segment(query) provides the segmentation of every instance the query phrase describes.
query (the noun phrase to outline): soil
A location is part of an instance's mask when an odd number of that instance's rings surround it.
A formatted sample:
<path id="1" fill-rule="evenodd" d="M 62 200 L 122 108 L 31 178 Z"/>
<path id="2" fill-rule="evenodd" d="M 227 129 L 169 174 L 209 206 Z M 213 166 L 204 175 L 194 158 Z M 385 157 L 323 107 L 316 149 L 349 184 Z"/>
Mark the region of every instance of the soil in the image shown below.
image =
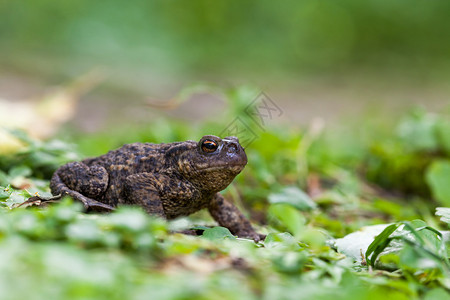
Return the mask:
<path id="1" fill-rule="evenodd" d="M 392 80 L 382 77 L 362 78 L 354 75 L 339 78 L 293 79 L 275 82 L 259 81 L 258 85 L 283 112 L 282 116 L 271 121 L 302 126 L 309 124 L 314 120 L 320 119 L 329 126 L 334 126 L 343 121 L 376 115 L 389 119 L 395 119 L 413 107 L 420 106 L 432 112 L 450 111 L 448 98 L 450 87 L 449 83 L 427 82 L 421 84 L 416 81 L 410 82 L 406 80 Z M 108 79 L 80 98 L 75 116 L 70 124 L 87 133 L 109 128 L 111 124 L 143 122 L 163 116 L 186 120 L 193 123 L 197 123 L 213 119 L 220 115 L 226 105 L 220 95 L 208 94 L 193 94 L 189 100 L 172 109 L 153 107 L 147 103 L 152 102 L 164 103 L 175 97 L 182 87 L 190 83 L 180 81 L 158 85 L 149 83 L 146 87 L 142 83 L 124 86 Z M 53 82 L 33 75 L 9 72 L 0 74 L 0 98 L 12 101 L 38 101 L 39 97 L 54 88 Z"/>

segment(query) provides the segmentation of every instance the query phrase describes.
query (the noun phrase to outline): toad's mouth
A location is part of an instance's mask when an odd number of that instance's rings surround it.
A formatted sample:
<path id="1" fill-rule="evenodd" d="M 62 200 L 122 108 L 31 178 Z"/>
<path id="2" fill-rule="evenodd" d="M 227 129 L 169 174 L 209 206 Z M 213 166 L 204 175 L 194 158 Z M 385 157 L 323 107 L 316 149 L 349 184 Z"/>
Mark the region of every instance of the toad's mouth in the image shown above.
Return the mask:
<path id="1" fill-rule="evenodd" d="M 224 171 L 233 169 L 238 168 L 243 169 L 246 165 L 248 163 L 223 163 L 225 164 L 210 166 L 199 168 L 197 168 L 197 171 L 211 171 L 224 170 Z"/>

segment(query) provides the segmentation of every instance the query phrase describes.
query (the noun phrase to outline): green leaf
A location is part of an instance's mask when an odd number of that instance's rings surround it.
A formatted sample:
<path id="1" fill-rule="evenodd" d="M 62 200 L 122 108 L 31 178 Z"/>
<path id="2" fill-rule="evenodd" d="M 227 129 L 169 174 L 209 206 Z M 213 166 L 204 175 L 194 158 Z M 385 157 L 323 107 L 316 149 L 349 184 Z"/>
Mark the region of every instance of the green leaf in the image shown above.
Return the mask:
<path id="1" fill-rule="evenodd" d="M 397 133 L 406 145 L 411 149 L 417 151 L 430 151 L 434 150 L 438 148 L 437 132 L 436 131 L 437 118 L 432 115 L 420 110 L 418 110 L 403 120 L 399 125 L 397 129 Z"/>
<path id="2" fill-rule="evenodd" d="M 32 170 L 28 167 L 27 166 L 19 165 L 20 166 L 13 167 L 9 172 L 9 176 L 12 178 L 19 177 L 19 176 L 23 177 L 27 177 L 31 175 L 32 174 Z"/>
<path id="3" fill-rule="evenodd" d="M 443 240 L 442 233 L 435 229 L 429 226 L 422 220 L 415 220 L 411 222 L 402 222 L 404 225 L 404 231 L 409 231 L 414 238 L 412 241 L 409 237 L 402 237 L 402 240 L 417 253 L 417 260 L 414 265 L 416 269 L 424 268 L 419 262 L 420 260 L 424 260 L 424 265 L 430 265 L 430 263 L 425 263 L 425 260 L 434 261 L 435 266 L 443 266 L 448 271 L 450 271 L 450 265 L 447 256 L 447 252 L 445 244 Z M 402 259 L 403 254 L 401 256 Z"/>
<path id="4" fill-rule="evenodd" d="M 22 193 L 18 191 L 13 191 L 10 196 L 10 197 L 6 199 L 5 203 L 9 208 L 13 208 L 14 205 L 23 203 L 24 202 L 27 200 L 28 196 L 27 196 Z"/>
<path id="5" fill-rule="evenodd" d="M 423 299 L 426 300 L 447 299 L 448 299 L 449 295 L 448 291 L 442 288 L 434 288 L 426 293 Z"/>
<path id="6" fill-rule="evenodd" d="M 4 171 L 0 170 L 0 185 L 6 185 L 10 184 L 10 178 Z"/>
<path id="7" fill-rule="evenodd" d="M 405 221 L 396 223 L 389 226 L 379 235 L 374 240 L 366 252 L 366 259 L 373 268 L 378 257 L 382 252 L 385 254 L 399 252 L 399 267 L 409 269 L 413 271 L 425 269 L 441 269 L 441 271 L 446 273 L 450 272 L 450 265 L 447 258 L 447 253 L 441 233 L 435 229 L 429 226 L 423 220 L 415 220 L 410 222 Z M 403 229 L 399 231 L 396 230 L 403 224 Z M 395 235 L 391 234 L 397 231 Z"/>
<path id="8" fill-rule="evenodd" d="M 264 242 L 264 246 L 268 249 L 275 248 L 279 250 L 284 249 L 286 250 L 297 251 L 301 249 L 297 241 L 291 234 L 287 232 L 282 232 L 284 233 L 269 233 L 265 239 Z"/>
<path id="9" fill-rule="evenodd" d="M 422 248 L 418 245 L 412 245 L 406 244 L 402 250 L 400 254 L 400 259 L 399 263 L 401 264 L 402 268 L 407 268 L 413 270 L 436 269 L 443 263 L 439 259 L 437 260 L 432 257 L 423 254 Z"/>
<path id="10" fill-rule="evenodd" d="M 11 193 L 12 192 L 10 192 L 6 190 L 4 189 L 6 188 L 0 187 L 0 200 L 6 199 L 9 198 L 9 197 Z"/>
<path id="11" fill-rule="evenodd" d="M 138 232 L 144 231 L 147 227 L 149 223 L 149 216 L 140 209 L 135 207 L 120 207 L 115 213 L 111 214 L 110 218 L 106 219 L 107 224 L 125 232 L 137 233 Z"/>
<path id="12" fill-rule="evenodd" d="M 299 238 L 299 235 L 302 231 L 306 222 L 306 221 L 302 214 L 295 208 L 288 204 L 272 204 L 269 208 L 269 215 L 277 220 L 291 233 L 295 236 Z"/>
<path id="13" fill-rule="evenodd" d="M 275 268 L 279 271 L 284 273 L 293 274 L 300 273 L 302 270 L 304 265 L 307 260 L 307 255 L 302 252 L 289 252 L 287 253 L 278 253 L 278 255 L 272 255 L 272 261 Z"/>
<path id="14" fill-rule="evenodd" d="M 437 129 L 438 137 L 441 145 L 445 152 L 449 155 L 450 155 L 450 120 L 441 120 L 438 124 Z"/>
<path id="15" fill-rule="evenodd" d="M 295 186 L 290 186 L 292 187 L 287 187 L 283 189 L 280 193 L 272 194 L 269 195 L 269 202 L 273 204 L 282 203 L 289 204 L 298 209 L 304 211 L 310 210 L 316 208 L 317 204 L 304 192 Z"/>
<path id="16" fill-rule="evenodd" d="M 396 224 L 392 224 L 385 228 L 380 234 L 376 236 L 374 240 L 369 246 L 365 254 L 366 259 L 371 265 L 373 267 L 378 256 L 389 244 L 391 240 L 389 238 L 392 233 L 396 231 L 401 224 L 397 223 Z M 372 255 L 371 257 L 369 256 Z"/>
<path id="17" fill-rule="evenodd" d="M 446 206 L 450 206 L 450 160 L 438 160 L 433 162 L 426 172 L 426 180 L 431 189 L 433 194 L 437 201 L 442 204 Z"/>
<path id="18" fill-rule="evenodd" d="M 66 227 L 65 233 L 69 241 L 80 242 L 88 244 L 94 244 L 98 242 L 103 237 L 98 225 L 90 220 L 86 219 L 80 219 Z"/>
<path id="19" fill-rule="evenodd" d="M 227 228 L 216 226 L 218 227 L 209 228 L 204 231 L 202 236 L 207 239 L 212 240 L 219 240 L 227 238 L 230 239 L 235 239 L 235 238 Z"/>

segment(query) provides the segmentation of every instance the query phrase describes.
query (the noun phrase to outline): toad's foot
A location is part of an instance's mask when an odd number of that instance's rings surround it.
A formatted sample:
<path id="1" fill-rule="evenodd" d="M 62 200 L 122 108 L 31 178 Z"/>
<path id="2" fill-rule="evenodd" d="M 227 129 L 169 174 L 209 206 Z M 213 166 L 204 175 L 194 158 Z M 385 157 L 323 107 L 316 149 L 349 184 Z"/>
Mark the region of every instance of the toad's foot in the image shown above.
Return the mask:
<path id="1" fill-rule="evenodd" d="M 26 206 L 25 207 L 36 205 L 37 206 L 45 205 L 46 204 L 59 202 L 63 197 L 63 196 L 68 195 L 75 200 L 82 202 L 85 210 L 87 211 L 106 212 L 114 211 L 115 209 L 114 207 L 86 197 L 75 191 L 68 191 L 63 194 L 58 195 L 49 197 L 42 197 L 38 195 L 33 196 L 29 198 L 24 202 L 16 207 Z"/>

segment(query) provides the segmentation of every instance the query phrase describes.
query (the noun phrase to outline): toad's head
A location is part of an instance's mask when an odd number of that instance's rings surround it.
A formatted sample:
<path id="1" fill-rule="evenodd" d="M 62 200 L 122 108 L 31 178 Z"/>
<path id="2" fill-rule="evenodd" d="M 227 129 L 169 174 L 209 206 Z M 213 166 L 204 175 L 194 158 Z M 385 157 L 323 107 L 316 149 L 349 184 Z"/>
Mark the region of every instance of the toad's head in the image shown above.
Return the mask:
<path id="1" fill-rule="evenodd" d="M 201 138 L 199 142 L 190 141 L 186 142 L 186 147 L 184 151 L 180 151 L 177 156 L 173 158 L 172 162 L 176 165 L 175 168 L 181 175 L 195 186 L 201 190 L 213 192 L 217 192 L 226 188 L 232 181 L 243 169 L 247 163 L 247 157 L 243 147 L 240 145 L 237 137 L 226 137 L 222 139 L 216 136 L 210 135 L 206 135 Z"/>

